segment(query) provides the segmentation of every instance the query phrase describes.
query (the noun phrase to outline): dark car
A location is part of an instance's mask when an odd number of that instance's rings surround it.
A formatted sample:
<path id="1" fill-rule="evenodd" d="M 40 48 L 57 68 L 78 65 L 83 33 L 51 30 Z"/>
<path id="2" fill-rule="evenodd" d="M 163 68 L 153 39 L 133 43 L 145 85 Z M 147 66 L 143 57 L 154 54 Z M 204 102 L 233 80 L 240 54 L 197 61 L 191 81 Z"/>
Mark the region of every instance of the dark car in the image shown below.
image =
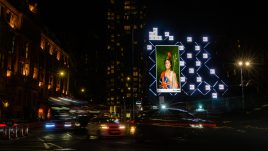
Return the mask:
<path id="1" fill-rule="evenodd" d="M 170 108 L 164 108 L 166 109 L 152 110 L 141 113 L 139 117 L 137 118 L 136 123 L 136 127 L 135 138 L 139 141 L 143 141 L 149 139 L 159 139 L 159 140 L 164 138 L 167 139 L 186 138 L 190 138 L 195 137 L 207 129 L 216 127 L 215 123 L 211 121 L 201 119 L 194 116 L 194 115 L 187 111 L 182 109 Z"/>
<path id="2" fill-rule="evenodd" d="M 44 125 L 44 127 L 46 130 L 50 130 L 55 131 L 55 130 L 59 131 L 64 130 L 73 130 L 75 126 L 74 122 L 70 120 L 49 120 L 51 121 L 46 121 Z"/>

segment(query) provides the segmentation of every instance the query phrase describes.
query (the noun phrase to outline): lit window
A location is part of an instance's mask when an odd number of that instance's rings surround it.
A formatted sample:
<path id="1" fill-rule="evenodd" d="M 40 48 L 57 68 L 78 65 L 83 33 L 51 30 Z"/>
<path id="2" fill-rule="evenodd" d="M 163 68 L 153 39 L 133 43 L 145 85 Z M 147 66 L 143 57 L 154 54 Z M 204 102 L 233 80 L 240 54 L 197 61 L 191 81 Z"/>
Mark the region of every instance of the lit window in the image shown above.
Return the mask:
<path id="1" fill-rule="evenodd" d="M 60 51 L 57 51 L 57 59 L 59 62 L 61 54 Z"/>
<path id="2" fill-rule="evenodd" d="M 29 7 L 29 10 L 33 13 L 37 13 L 37 3 L 33 3 L 35 4 L 29 4 L 28 9 Z"/>
<path id="3" fill-rule="evenodd" d="M 33 79 L 37 79 L 38 75 L 38 70 L 35 66 L 34 68 L 33 75 Z"/>
<path id="4" fill-rule="evenodd" d="M 40 46 L 43 51 L 45 48 L 45 40 L 43 39 L 41 39 Z"/>
<path id="5" fill-rule="evenodd" d="M 10 77 L 12 72 L 10 71 L 12 70 L 7 70 L 6 75 L 8 77 Z"/>
<path id="6" fill-rule="evenodd" d="M 128 25 L 125 25 L 124 28 L 124 30 L 130 30 L 132 28 Z"/>
<path id="7" fill-rule="evenodd" d="M 13 29 L 17 28 L 18 22 L 18 16 L 17 16 L 10 11 L 8 9 L 6 14 L 7 16 L 7 20 L 11 28 L 15 28 Z"/>
<path id="8" fill-rule="evenodd" d="M 23 71 L 23 73 L 21 73 L 25 76 L 28 76 L 30 72 L 29 64 L 24 64 Z"/>
<path id="9" fill-rule="evenodd" d="M 28 59 L 29 57 L 29 44 L 27 42 L 25 52 L 25 58 Z"/>
<path id="10" fill-rule="evenodd" d="M 51 45 L 50 44 L 49 50 L 49 54 L 52 55 L 53 55 L 54 47 Z"/>

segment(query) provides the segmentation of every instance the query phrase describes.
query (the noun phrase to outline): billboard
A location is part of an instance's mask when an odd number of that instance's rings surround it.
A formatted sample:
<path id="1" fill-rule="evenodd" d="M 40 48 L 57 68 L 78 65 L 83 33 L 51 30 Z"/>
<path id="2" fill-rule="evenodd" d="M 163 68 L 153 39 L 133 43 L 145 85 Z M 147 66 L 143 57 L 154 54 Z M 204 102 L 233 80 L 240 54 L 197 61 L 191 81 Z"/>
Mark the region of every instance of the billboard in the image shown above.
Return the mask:
<path id="1" fill-rule="evenodd" d="M 179 46 L 177 45 L 156 45 L 156 78 L 157 84 L 156 88 L 158 93 L 174 93 L 181 92 L 180 77 L 180 64 L 179 57 L 180 59 L 179 52 Z"/>

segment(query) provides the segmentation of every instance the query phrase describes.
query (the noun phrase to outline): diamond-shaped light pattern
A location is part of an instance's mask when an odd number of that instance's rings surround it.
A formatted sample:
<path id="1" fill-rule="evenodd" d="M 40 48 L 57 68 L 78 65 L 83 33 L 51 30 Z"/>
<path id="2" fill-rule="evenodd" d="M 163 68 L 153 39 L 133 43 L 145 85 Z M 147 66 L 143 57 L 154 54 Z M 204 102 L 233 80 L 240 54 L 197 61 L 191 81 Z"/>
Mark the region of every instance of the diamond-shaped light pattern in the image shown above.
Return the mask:
<path id="1" fill-rule="evenodd" d="M 155 45 L 160 43 L 163 45 L 171 45 L 170 42 L 174 42 L 173 45 L 179 45 L 180 61 L 179 59 L 180 65 L 180 73 L 181 93 L 191 96 L 192 95 L 201 95 L 208 96 L 214 99 L 224 95 L 228 91 L 228 86 L 218 77 L 217 73 L 218 71 L 213 67 L 209 63 L 212 57 L 207 49 L 209 44 L 209 38 L 205 36 L 201 37 L 197 37 L 197 38 L 189 36 L 186 37 L 180 41 L 174 41 L 175 37 L 169 32 L 164 32 L 160 34 L 157 28 L 153 28 L 153 31 L 149 31 L 149 42 L 147 45 L 147 51 L 149 51 L 149 61 L 150 65 L 149 74 L 151 78 L 149 90 L 153 95 L 157 96 L 156 87 L 157 82 L 156 81 L 156 75 L 155 49 Z M 162 37 L 167 37 L 163 39 Z"/>

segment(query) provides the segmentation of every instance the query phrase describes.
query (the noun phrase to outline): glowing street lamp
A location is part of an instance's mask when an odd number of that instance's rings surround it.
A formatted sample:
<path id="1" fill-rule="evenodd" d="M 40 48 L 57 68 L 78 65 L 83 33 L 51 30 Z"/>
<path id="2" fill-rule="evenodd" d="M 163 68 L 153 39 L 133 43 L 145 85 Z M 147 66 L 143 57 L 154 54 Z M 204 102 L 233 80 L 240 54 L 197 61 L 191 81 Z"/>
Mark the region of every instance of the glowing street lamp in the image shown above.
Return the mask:
<path id="1" fill-rule="evenodd" d="M 84 87 L 83 89 L 82 87 L 81 92 L 84 93 L 85 91 Z"/>
<path id="2" fill-rule="evenodd" d="M 59 73 L 60 77 L 62 77 L 66 74 L 65 73 L 64 71 L 60 71 Z"/>
<path id="3" fill-rule="evenodd" d="M 240 68 L 240 72 L 241 76 L 240 74 L 241 78 L 241 87 L 242 91 L 241 89 L 242 93 L 242 109 L 244 112 L 245 107 L 244 92 L 243 76 L 243 68 L 247 68 L 250 67 L 251 64 L 250 61 L 238 61 L 238 63 L 237 63 Z"/>

